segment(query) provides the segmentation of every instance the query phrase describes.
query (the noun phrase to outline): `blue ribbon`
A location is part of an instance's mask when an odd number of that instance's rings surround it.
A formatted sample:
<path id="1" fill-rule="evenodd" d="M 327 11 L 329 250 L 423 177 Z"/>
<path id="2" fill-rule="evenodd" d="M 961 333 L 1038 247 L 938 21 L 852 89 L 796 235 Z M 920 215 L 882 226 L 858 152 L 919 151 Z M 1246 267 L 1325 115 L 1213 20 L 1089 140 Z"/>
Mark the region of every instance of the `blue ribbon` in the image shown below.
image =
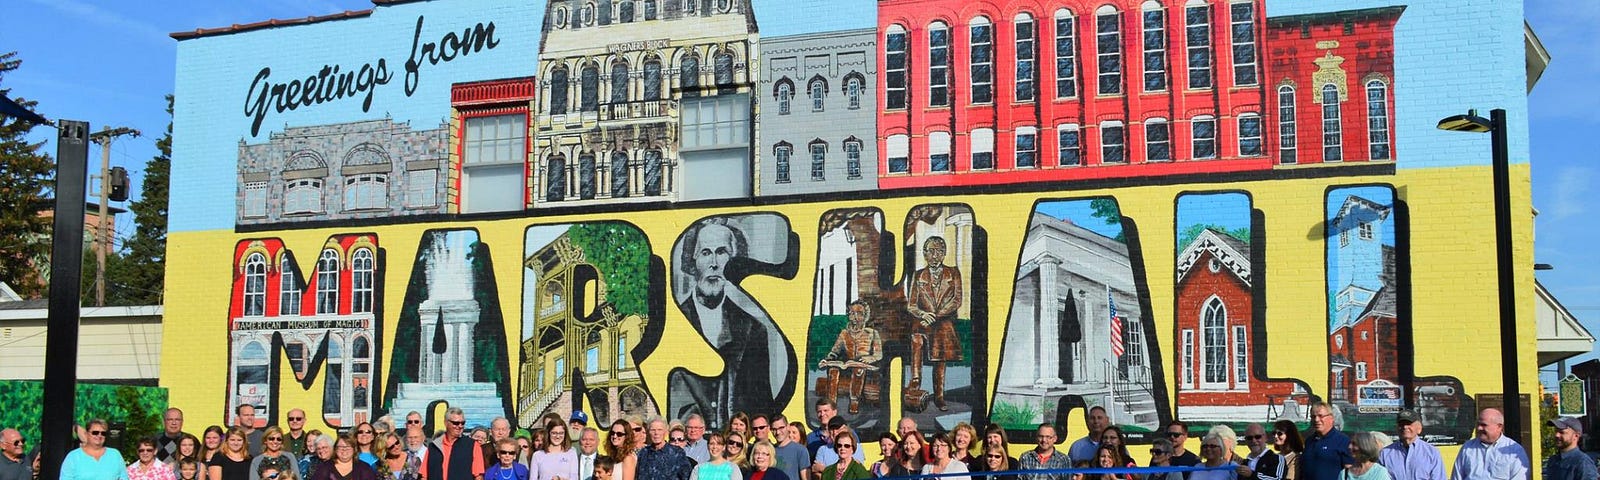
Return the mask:
<path id="1" fill-rule="evenodd" d="M 1199 466 L 1189 467 L 1177 466 L 1155 467 L 1072 468 L 1064 469 L 1037 469 L 959 473 L 929 474 L 881 477 L 881 480 L 915 480 L 954 477 L 967 477 L 982 478 L 1005 475 L 1060 475 L 1064 478 L 1074 474 L 1136 474 L 1143 475 L 1157 473 L 1182 473 L 1199 471 L 1222 470 L 1232 470 L 1238 468 L 1238 464 L 1229 463 L 1214 467 Z"/>

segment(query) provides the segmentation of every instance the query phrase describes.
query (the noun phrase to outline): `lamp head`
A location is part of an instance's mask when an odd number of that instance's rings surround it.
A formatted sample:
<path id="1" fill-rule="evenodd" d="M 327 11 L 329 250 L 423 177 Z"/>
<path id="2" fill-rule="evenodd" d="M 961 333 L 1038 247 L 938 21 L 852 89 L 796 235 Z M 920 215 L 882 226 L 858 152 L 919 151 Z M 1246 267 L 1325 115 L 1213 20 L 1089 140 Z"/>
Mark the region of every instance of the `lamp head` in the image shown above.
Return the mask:
<path id="1" fill-rule="evenodd" d="M 1488 119 L 1478 116 L 1476 109 L 1469 109 L 1468 113 L 1464 115 L 1454 115 L 1440 120 L 1437 125 L 1438 129 L 1449 131 L 1468 132 L 1481 133 L 1492 131 L 1492 122 Z"/>

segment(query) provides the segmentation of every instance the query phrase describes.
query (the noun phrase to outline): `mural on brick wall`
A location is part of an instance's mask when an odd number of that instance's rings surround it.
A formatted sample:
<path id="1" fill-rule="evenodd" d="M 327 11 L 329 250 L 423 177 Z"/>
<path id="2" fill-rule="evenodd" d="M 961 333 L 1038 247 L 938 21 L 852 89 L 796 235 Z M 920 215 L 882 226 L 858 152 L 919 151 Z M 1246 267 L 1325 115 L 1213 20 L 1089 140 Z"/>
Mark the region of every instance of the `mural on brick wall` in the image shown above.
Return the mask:
<path id="1" fill-rule="evenodd" d="M 679 236 L 673 247 L 673 298 L 679 311 L 717 354 L 724 370 L 715 376 L 694 372 L 704 367 L 714 371 L 715 366 L 699 365 L 673 368 L 668 375 L 667 414 L 676 419 L 699 413 L 711 428 L 725 427 L 736 412 L 779 412 L 793 396 L 798 365 L 793 346 L 756 295 L 739 285 L 745 278 L 756 275 L 792 280 L 797 272 L 800 242 L 785 216 L 773 213 L 753 213 L 749 214 L 709 217 L 696 221 Z"/>
<path id="2" fill-rule="evenodd" d="M 1065 200 L 1041 200 L 1033 207 L 1014 277 L 1015 288 L 1009 311 L 991 421 L 1002 426 L 1019 438 L 1032 438 L 1035 427 L 1042 422 L 1065 423 L 1070 409 L 1104 407 L 1112 425 L 1118 426 L 1130 441 L 1144 441 L 1171 418 L 1163 372 L 1163 358 L 1157 342 L 1135 221 L 1121 215 L 1118 201 L 1108 197 Z"/>
<path id="3" fill-rule="evenodd" d="M 1330 188 L 1326 201 L 1326 241 L 1329 387 L 1327 401 L 1339 408 L 1346 430 L 1383 430 L 1392 424 L 1393 415 L 1409 402 L 1424 419 L 1424 433 L 1429 441 L 1454 445 L 1467 439 L 1477 418 L 1473 400 L 1467 396 L 1459 380 L 1449 376 L 1417 377 L 1413 372 L 1409 248 L 1403 248 L 1398 240 L 1407 240 L 1409 219 L 1403 202 L 1397 202 L 1393 187 L 1386 185 Z"/>
<path id="4" fill-rule="evenodd" d="M 419 132 L 404 124 L 385 119 L 306 127 L 292 127 L 270 134 L 268 142 L 255 145 L 239 144 L 239 225 L 271 224 L 288 221 L 345 220 L 439 213 L 444 211 L 446 144 L 446 125 Z"/>
<path id="5" fill-rule="evenodd" d="M 1250 194 L 1241 192 L 1183 194 L 1176 199 L 1176 235 L 1173 375 L 1177 377 L 1176 413 L 1198 437 L 1213 424 L 1269 423 L 1282 418 L 1304 423 L 1312 390 L 1301 380 L 1268 379 L 1267 310 L 1264 304 L 1266 281 L 1265 259 L 1266 235 Z"/>
<path id="6" fill-rule="evenodd" d="M 512 401 L 505 328 L 489 245 L 482 243 L 475 229 L 429 230 L 422 233 L 397 322 L 384 405 L 388 412 L 435 412 L 440 404 L 462 408 L 469 426 L 488 426 L 493 417 L 510 417 Z"/>
<path id="7" fill-rule="evenodd" d="M 968 205 L 917 205 L 908 212 L 899 237 L 886 229 L 883 211 L 869 208 L 831 210 L 820 221 L 811 323 L 807 344 L 807 411 L 813 411 L 818 399 L 830 399 L 866 437 L 894 428 L 892 422 L 905 417 L 932 431 L 950 430 L 958 423 L 972 423 L 986 415 L 987 366 L 986 234 Z M 894 359 L 901 361 L 903 384 L 890 386 L 888 372 Z M 887 395 L 897 397 L 901 412 L 889 411 Z M 904 269 L 896 280 L 897 251 Z"/>
<path id="8" fill-rule="evenodd" d="M 277 404 L 283 359 L 302 389 L 310 389 L 320 376 L 323 384 L 321 417 L 329 427 L 347 428 L 374 418 L 380 378 L 383 292 L 380 288 L 386 261 L 375 234 L 339 234 L 329 237 L 309 265 L 302 267 L 294 253 L 278 238 L 241 239 L 234 248 L 229 323 L 226 417 L 230 426 L 239 406 L 254 406 L 257 426 L 268 426 L 283 408 Z"/>
<path id="9" fill-rule="evenodd" d="M 625 415 L 658 415 L 657 403 L 645 385 L 637 364 L 648 356 L 659 341 L 664 322 L 659 314 L 664 297 L 665 276 L 641 229 L 619 221 L 528 227 L 526 235 L 523 264 L 523 299 L 520 373 L 517 404 L 518 424 L 531 428 L 542 414 L 555 413 L 564 418 L 588 403 L 596 426 L 605 426 Z"/>

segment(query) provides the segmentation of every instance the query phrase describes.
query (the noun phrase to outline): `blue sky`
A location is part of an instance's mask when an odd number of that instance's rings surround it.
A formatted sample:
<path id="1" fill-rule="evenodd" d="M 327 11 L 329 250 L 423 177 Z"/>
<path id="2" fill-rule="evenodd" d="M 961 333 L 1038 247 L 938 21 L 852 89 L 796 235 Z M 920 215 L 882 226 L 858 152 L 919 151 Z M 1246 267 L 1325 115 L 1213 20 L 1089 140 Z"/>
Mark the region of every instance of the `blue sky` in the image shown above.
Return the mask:
<path id="1" fill-rule="evenodd" d="M 96 129 L 106 126 L 129 126 L 146 132 L 144 138 L 119 140 L 112 148 L 112 164 L 126 167 L 133 175 L 136 195 L 144 164 L 155 152 L 154 143 L 168 124 L 162 96 L 173 91 L 176 42 L 166 36 L 169 32 L 258 21 L 270 18 L 294 18 L 370 8 L 369 0 L 278 0 L 265 2 L 237 0 L 135 2 L 103 0 L 11 0 L 5 3 L 8 23 L 0 32 L 0 51 L 18 51 L 24 66 L 0 81 L 16 95 L 40 101 L 39 111 L 49 117 L 89 120 Z M 1600 300 L 1600 277 L 1589 271 L 1600 264 L 1600 250 L 1591 246 L 1600 226 L 1600 211 L 1590 205 L 1600 173 L 1600 166 L 1588 162 L 1600 149 L 1600 97 L 1593 91 L 1594 78 L 1600 77 L 1600 35 L 1592 27 L 1600 22 L 1600 1 L 1560 2 L 1547 0 L 1527 2 L 1525 16 L 1554 58 L 1542 81 L 1528 97 L 1534 205 L 1542 211 L 1536 223 L 1536 260 L 1556 267 L 1537 275 L 1592 331 L 1600 332 Z M 822 29 L 871 27 L 873 1 L 848 2 L 852 11 L 841 11 L 826 0 L 757 1 L 758 21 L 764 36 Z M 1321 2 L 1269 0 L 1270 15 L 1297 13 Z M 1414 2 L 1405 15 L 1412 16 L 1449 2 Z M 32 138 L 37 141 L 53 140 L 54 130 L 40 128 Z M 1373 0 L 1352 0 L 1351 8 L 1389 4 Z M 118 222 L 119 235 L 132 232 L 131 217 Z M 1406 132 L 1411 140 L 1432 132 Z M 53 141 L 43 149 L 54 154 Z M 1477 155 L 1476 147 L 1463 155 Z"/>

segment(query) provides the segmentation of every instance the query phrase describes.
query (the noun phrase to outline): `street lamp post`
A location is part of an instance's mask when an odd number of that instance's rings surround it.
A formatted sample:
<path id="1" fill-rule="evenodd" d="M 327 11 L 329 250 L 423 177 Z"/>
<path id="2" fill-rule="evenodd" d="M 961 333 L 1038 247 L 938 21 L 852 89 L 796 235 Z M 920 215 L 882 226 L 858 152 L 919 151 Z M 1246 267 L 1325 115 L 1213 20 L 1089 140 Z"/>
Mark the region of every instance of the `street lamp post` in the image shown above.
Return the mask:
<path id="1" fill-rule="evenodd" d="M 1520 437 L 1522 425 L 1516 315 L 1516 290 L 1513 254 L 1508 142 L 1506 127 L 1506 109 L 1492 109 L 1489 120 L 1478 116 L 1475 110 L 1469 110 L 1467 114 L 1448 117 L 1440 120 L 1437 126 L 1443 130 L 1491 134 L 1492 150 L 1492 173 L 1496 235 L 1502 376 L 1506 428 L 1512 435 Z M 1534 439 L 1518 438 L 1522 441 L 1531 441 Z"/>

